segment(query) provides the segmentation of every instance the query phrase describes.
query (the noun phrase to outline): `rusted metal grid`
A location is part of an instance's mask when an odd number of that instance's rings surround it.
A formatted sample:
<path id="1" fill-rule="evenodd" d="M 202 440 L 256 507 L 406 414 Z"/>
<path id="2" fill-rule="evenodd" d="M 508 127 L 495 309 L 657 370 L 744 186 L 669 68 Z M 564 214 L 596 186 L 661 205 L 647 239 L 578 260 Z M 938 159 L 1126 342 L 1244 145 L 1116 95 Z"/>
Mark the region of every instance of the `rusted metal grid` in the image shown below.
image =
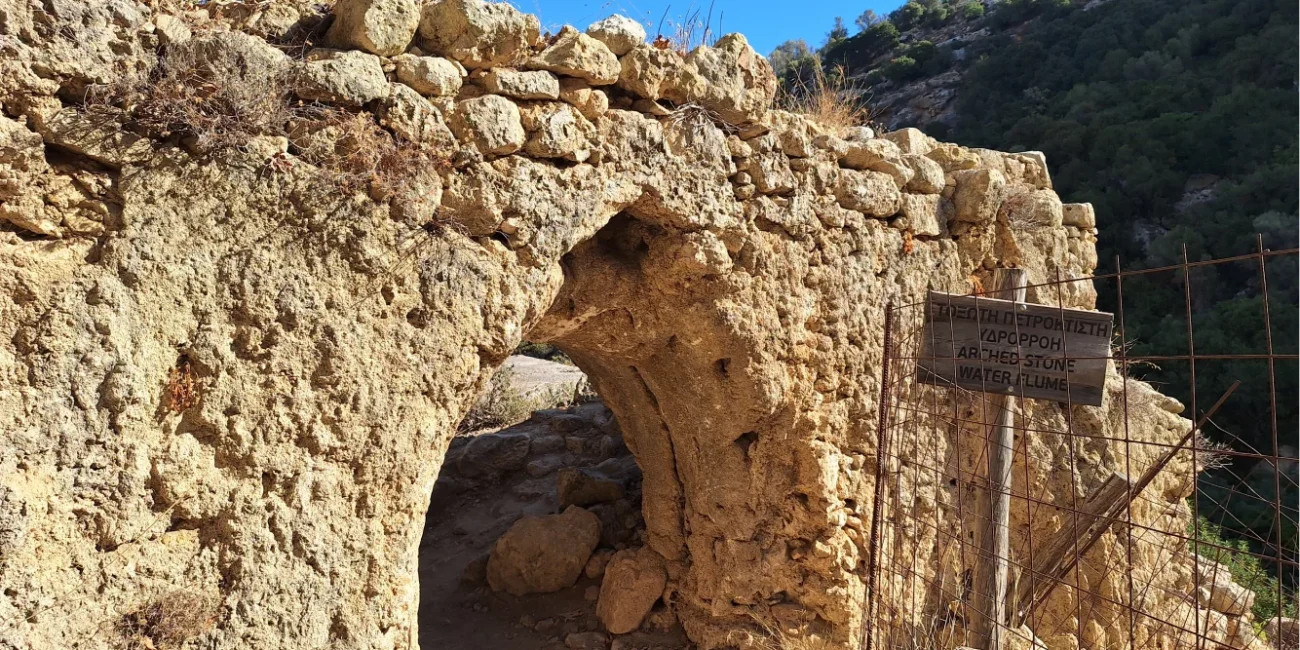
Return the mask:
<path id="1" fill-rule="evenodd" d="M 1249 650 L 1295 648 L 1295 641 L 1266 632 L 1266 621 L 1220 611 L 1251 612 L 1253 603 L 1272 599 L 1276 611 L 1294 617 L 1297 604 L 1297 431 L 1279 431 L 1279 407 L 1294 415 L 1297 395 L 1278 393 L 1277 377 L 1297 373 L 1296 349 L 1273 349 L 1279 318 L 1269 300 L 1270 265 L 1283 258 L 1293 293 L 1297 250 L 1266 251 L 1260 238 L 1253 254 L 1211 261 L 1188 261 L 1185 248 L 1180 263 L 1156 269 L 1123 270 L 1117 257 L 1112 273 L 1029 285 L 1031 302 L 1059 305 L 1085 283 L 1112 291 L 1115 321 L 1107 404 L 1100 408 L 1021 399 L 1015 412 L 1010 565 L 1013 576 L 1006 605 L 1012 620 L 999 621 L 1009 648 L 1177 648 Z M 988 394 L 916 382 L 927 300 L 922 295 L 910 304 L 889 306 L 880 436 L 871 541 L 866 562 L 868 604 L 862 642 L 868 650 L 948 648 L 978 645 L 972 634 L 982 595 L 971 593 L 973 565 L 993 561 L 974 533 L 988 518 L 988 449 L 994 415 Z M 1257 350 L 1197 338 L 1193 305 L 1199 268 L 1216 265 L 1254 266 L 1257 285 L 1249 302 L 1263 321 L 1263 345 Z M 1166 326 L 1180 328 L 1186 350 L 1160 355 L 1135 355 L 1125 329 L 1125 307 L 1145 297 L 1125 292 L 1125 283 L 1182 292 L 1181 313 L 1169 314 Z M 1144 413 L 1161 400 L 1140 379 L 1156 368 L 1181 370 L 1182 385 L 1156 385 L 1161 393 L 1186 397 L 1177 429 L 1153 433 Z M 1214 414 L 1236 397 L 1267 391 L 1267 413 L 1258 413 L 1270 439 L 1254 446 L 1236 435 L 1239 422 L 1217 422 Z M 1220 381 L 1249 375 L 1249 379 L 1198 391 L 1197 370 Z M 1224 588 L 1229 568 L 1248 593 Z M 1190 556 L 1191 576 L 1181 581 L 1173 578 Z M 1215 364 L 1233 364 L 1210 374 Z M 1295 323 L 1294 312 L 1280 321 Z"/>

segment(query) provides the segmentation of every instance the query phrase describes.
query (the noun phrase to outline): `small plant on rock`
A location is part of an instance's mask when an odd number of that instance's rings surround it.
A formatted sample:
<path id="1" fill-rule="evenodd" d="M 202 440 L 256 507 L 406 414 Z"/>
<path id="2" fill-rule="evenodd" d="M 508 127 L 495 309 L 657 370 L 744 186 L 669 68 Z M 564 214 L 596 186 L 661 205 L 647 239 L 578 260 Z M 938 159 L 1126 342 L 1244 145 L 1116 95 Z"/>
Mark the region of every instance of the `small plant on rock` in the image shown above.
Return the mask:
<path id="1" fill-rule="evenodd" d="M 169 650 L 182 647 L 186 642 L 211 629 L 217 619 L 219 603 L 215 597 L 190 591 L 180 590 L 165 595 L 137 610 L 124 615 L 118 622 L 117 628 L 123 650 Z"/>
<path id="2" fill-rule="evenodd" d="M 797 81 L 787 90 L 783 89 L 777 103 L 786 110 L 806 116 L 836 135 L 852 127 L 867 125 L 872 121 L 872 112 L 857 90 L 848 83 L 845 70 L 838 65 L 828 74 L 820 65 L 816 65 L 810 82 Z"/>

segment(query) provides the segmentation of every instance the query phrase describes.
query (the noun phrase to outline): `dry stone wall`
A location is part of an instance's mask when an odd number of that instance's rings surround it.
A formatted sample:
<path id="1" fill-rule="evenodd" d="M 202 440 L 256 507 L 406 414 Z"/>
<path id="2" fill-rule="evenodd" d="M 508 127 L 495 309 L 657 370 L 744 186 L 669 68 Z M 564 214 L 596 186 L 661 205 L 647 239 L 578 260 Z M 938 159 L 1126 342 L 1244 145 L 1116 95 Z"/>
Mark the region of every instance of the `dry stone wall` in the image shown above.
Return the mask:
<path id="1" fill-rule="evenodd" d="M 965 293 L 1000 265 L 1027 267 L 1031 282 L 1087 276 L 1096 265 L 1090 206 L 1060 204 L 1041 154 L 971 150 L 908 130 L 878 135 L 865 128 L 836 130 L 772 107 L 776 84 L 769 65 L 737 34 L 684 53 L 647 44 L 637 23 L 617 18 L 543 37 L 537 18 L 478 0 L 340 0 L 329 14 L 306 2 L 212 4 L 169 14 L 129 0 L 0 0 L 0 508 L 0 649 L 101 648 L 160 633 L 128 622 L 181 604 L 196 620 L 189 648 L 415 648 L 417 547 L 426 503 L 456 424 L 495 369 L 523 338 L 560 345 L 586 371 L 619 420 L 643 473 L 647 546 L 612 563 L 624 584 L 655 584 L 700 647 L 750 647 L 768 630 L 791 627 L 852 647 L 861 621 L 866 520 L 871 510 L 884 305 L 937 289 Z M 341 184 L 321 146 L 349 161 L 368 152 L 352 130 L 302 120 L 306 110 L 343 110 L 409 152 L 396 189 L 382 182 L 395 165 L 376 161 L 367 183 Z M 211 84 L 184 96 L 223 105 L 147 121 L 132 101 L 88 102 L 108 90 L 149 80 L 188 83 L 163 73 L 182 60 Z M 1031 469 L 1057 499 L 1089 493 L 1117 463 L 1117 452 L 1102 440 L 1077 459 L 1077 485 L 1052 440 L 1034 440 L 1035 454 L 1062 462 Z M 1172 441 L 1185 424 L 1174 403 L 1143 387 L 1129 405 L 1135 436 Z M 1167 510 L 1135 513 L 1157 530 L 1182 530 L 1180 503 L 1193 486 L 1156 484 Z M 943 462 L 976 463 L 943 422 L 920 429 Z M 1148 551 L 1139 538 L 1132 571 L 1150 574 L 1191 564 L 1181 551 Z M 1051 638 L 1051 648 L 1111 644 L 1123 631 L 1101 615 L 1087 621 L 1088 639 Z M 1112 395 L 1102 408 L 1075 408 L 1074 426 L 1111 432 L 1122 423 Z M 917 530 L 898 538 L 922 548 L 925 572 L 951 571 L 933 535 Z M 1083 282 L 1065 294 L 1030 292 L 1034 301 L 1090 309 L 1095 295 Z M 948 486 L 920 483 L 896 497 L 905 516 Z M 1250 625 L 1245 616 L 1215 618 L 1225 636 Z M 1058 406 L 1037 406 L 1042 418 L 1063 418 Z M 934 608 L 903 616 L 918 625 Z M 1063 523 L 1033 521 L 1045 533 Z M 1188 607 L 1171 596 L 1158 607 Z"/>

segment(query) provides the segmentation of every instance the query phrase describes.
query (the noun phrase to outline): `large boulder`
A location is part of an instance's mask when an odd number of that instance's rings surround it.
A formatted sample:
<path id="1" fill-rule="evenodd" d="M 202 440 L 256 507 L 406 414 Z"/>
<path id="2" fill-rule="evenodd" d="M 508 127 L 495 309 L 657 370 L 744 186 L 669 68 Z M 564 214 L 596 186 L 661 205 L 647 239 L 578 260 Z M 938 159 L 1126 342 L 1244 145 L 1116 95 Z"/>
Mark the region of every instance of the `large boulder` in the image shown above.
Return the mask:
<path id="1" fill-rule="evenodd" d="M 430 96 L 455 96 L 461 88 L 466 71 L 458 62 L 442 57 L 408 55 L 397 56 L 394 60 L 397 79 L 423 95 Z"/>
<path id="2" fill-rule="evenodd" d="M 390 87 L 378 57 L 364 52 L 317 49 L 309 52 L 305 60 L 297 65 L 293 86 L 295 94 L 302 99 L 358 107 L 389 95 Z"/>
<path id="3" fill-rule="evenodd" d="M 527 136 L 522 124 L 519 108 L 512 101 L 497 95 L 487 95 L 465 100 L 457 103 L 450 117 L 451 129 L 460 142 L 474 146 L 483 155 L 506 155 L 518 151 L 525 144 Z"/>
<path id="4" fill-rule="evenodd" d="M 561 158 L 576 162 L 587 162 L 596 146 L 597 129 L 572 105 L 557 102 L 542 102 L 524 108 L 521 112 L 523 126 L 529 135 L 524 149 L 529 155 L 541 158 Z"/>
<path id="5" fill-rule="evenodd" d="M 836 190 L 836 197 L 842 207 L 876 217 L 887 217 L 896 213 L 900 207 L 901 195 L 899 189 L 892 178 L 882 172 L 842 170 Z"/>
<path id="6" fill-rule="evenodd" d="M 567 467 L 560 470 L 557 476 L 556 489 L 559 506 L 563 508 L 570 505 L 587 506 L 599 503 L 616 501 L 624 496 L 624 487 L 620 481 L 589 469 Z"/>
<path id="7" fill-rule="evenodd" d="M 561 514 L 542 516 L 526 516 L 515 523 L 494 545 L 489 557 L 487 568 L 488 583 L 494 591 L 504 591 L 516 595 L 553 592 L 569 587 L 577 581 L 600 538 L 600 521 L 594 514 L 576 506 L 570 506 Z"/>
<path id="8" fill-rule="evenodd" d="M 582 79 L 593 85 L 608 85 L 617 82 L 620 71 L 620 64 L 617 58 L 603 42 L 567 26 L 561 32 L 554 43 L 528 61 L 528 67 L 537 70 L 546 70 L 558 74 Z"/>
<path id="9" fill-rule="evenodd" d="M 393 56 L 404 52 L 414 37 L 420 21 L 420 10 L 415 0 L 340 0 L 334 7 L 335 19 L 326 35 L 327 42 L 339 48 L 360 48 L 379 56 Z"/>
<path id="10" fill-rule="evenodd" d="M 489 92 L 520 100 L 553 100 L 558 98 L 560 93 L 560 83 L 556 77 L 546 71 L 519 71 L 501 68 L 493 68 L 481 77 L 481 84 Z"/>
<path id="11" fill-rule="evenodd" d="M 427 144 L 438 150 L 449 152 L 454 150 L 457 143 L 439 110 L 412 88 L 400 83 L 392 83 L 389 97 L 380 102 L 376 114 L 381 124 L 387 127 L 400 137 L 414 143 Z"/>
<path id="12" fill-rule="evenodd" d="M 775 96 L 777 87 L 776 77 L 768 60 L 753 50 L 742 34 L 728 34 L 711 46 L 700 45 L 685 57 L 686 72 L 664 91 L 664 97 L 678 104 L 696 103 L 716 113 L 724 121 L 738 126 L 758 122 L 769 108 Z"/>
<path id="13" fill-rule="evenodd" d="M 529 55 L 532 45 L 539 39 L 540 25 L 536 16 L 521 13 L 508 3 L 486 2 L 482 0 L 438 0 L 426 5 L 423 9 L 418 31 L 425 49 L 455 59 L 468 68 L 508 67 L 520 63 Z"/>
<path id="14" fill-rule="evenodd" d="M 1300 620 L 1294 618 L 1280 617 L 1272 618 L 1265 622 L 1264 627 L 1270 645 L 1276 644 L 1283 648 L 1291 648 L 1300 647 Z"/>
<path id="15" fill-rule="evenodd" d="M 530 449 L 530 437 L 523 433 L 502 433 L 483 434 L 473 437 L 465 447 L 456 464 L 457 470 L 463 475 L 469 477 L 492 476 L 521 469 L 526 465 Z"/>
<path id="16" fill-rule="evenodd" d="M 663 558 L 647 546 L 636 550 L 628 549 L 617 552 L 606 564 L 597 607 L 597 615 L 608 631 L 614 634 L 625 634 L 638 628 L 655 603 L 662 595 L 666 585 L 667 575 Z"/>
<path id="17" fill-rule="evenodd" d="M 646 41 L 646 29 L 638 22 L 628 17 L 615 14 L 592 24 L 586 29 L 586 34 L 606 45 L 612 53 L 618 56 L 622 56 Z"/>
<path id="18" fill-rule="evenodd" d="M 995 217 L 1005 195 L 1006 182 L 1002 173 L 995 169 L 983 168 L 953 172 L 953 177 L 956 183 L 953 199 L 956 210 L 954 218 L 959 221 L 973 223 L 987 223 Z"/>

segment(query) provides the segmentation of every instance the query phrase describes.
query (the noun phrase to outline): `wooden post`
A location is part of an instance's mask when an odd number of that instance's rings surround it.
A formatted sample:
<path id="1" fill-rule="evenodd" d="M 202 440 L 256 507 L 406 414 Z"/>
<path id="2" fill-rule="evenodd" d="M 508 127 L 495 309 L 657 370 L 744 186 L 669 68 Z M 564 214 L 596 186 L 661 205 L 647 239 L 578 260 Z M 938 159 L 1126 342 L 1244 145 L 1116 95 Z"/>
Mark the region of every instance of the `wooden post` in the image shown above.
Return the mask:
<path id="1" fill-rule="evenodd" d="M 1006 602 L 1009 564 L 1009 517 L 1014 445 L 1014 414 L 1017 401 L 1013 393 L 988 398 L 988 403 L 996 414 L 996 423 L 989 439 L 986 508 L 982 499 L 977 514 L 989 516 L 981 527 L 977 547 L 981 556 L 974 568 L 972 591 L 977 611 L 972 627 L 977 646 L 983 650 L 1005 650 L 1007 634 L 1005 626 L 1008 622 Z M 1023 303 L 1026 298 L 1026 272 L 1022 269 L 999 269 L 994 270 L 994 287 L 989 297 Z"/>
<path id="2" fill-rule="evenodd" d="M 1024 621 L 1030 606 L 1041 606 L 1056 587 L 1065 582 L 1078 557 L 1084 555 L 1126 508 L 1135 483 L 1122 473 L 1113 472 L 1103 484 L 1079 506 L 1079 512 L 1064 515 L 1068 522 L 1034 559 L 1034 579 L 1025 576 L 1018 587 L 1013 624 Z M 1078 528 L 1073 525 L 1077 518 Z"/>

